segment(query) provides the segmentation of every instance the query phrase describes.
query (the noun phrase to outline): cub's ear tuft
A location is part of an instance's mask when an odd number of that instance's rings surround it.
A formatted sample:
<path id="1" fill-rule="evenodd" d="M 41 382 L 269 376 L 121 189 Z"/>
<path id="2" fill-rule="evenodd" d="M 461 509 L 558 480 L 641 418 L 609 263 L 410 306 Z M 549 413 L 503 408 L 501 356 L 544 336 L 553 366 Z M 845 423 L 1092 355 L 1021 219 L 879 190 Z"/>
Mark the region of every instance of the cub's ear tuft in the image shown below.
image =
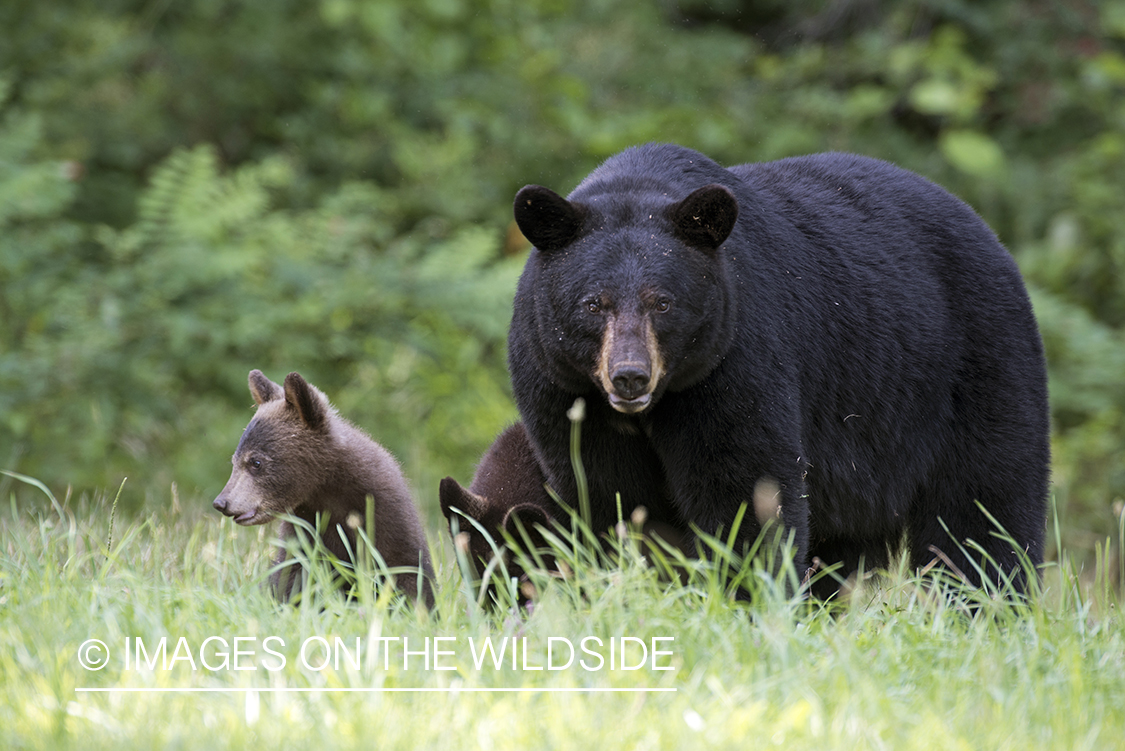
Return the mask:
<path id="1" fill-rule="evenodd" d="M 327 427 L 329 408 L 323 395 L 309 384 L 297 372 L 291 372 L 284 381 L 284 391 L 285 399 L 290 408 L 294 410 L 307 427 L 313 430 L 321 430 Z"/>
<path id="2" fill-rule="evenodd" d="M 471 492 L 463 487 L 452 477 L 446 477 L 440 483 L 439 492 L 440 502 L 444 516 L 449 520 L 454 516 L 452 509 L 457 508 L 469 516 L 479 521 L 486 504 L 485 499 Z M 469 522 L 462 522 L 462 529 Z"/>
<path id="3" fill-rule="evenodd" d="M 282 387 L 268 379 L 260 370 L 255 369 L 249 372 L 248 380 L 249 388 L 256 405 L 260 405 L 266 402 L 282 398 L 284 394 Z"/>
<path id="4" fill-rule="evenodd" d="M 575 239 L 581 229 L 586 213 L 585 208 L 579 204 L 572 203 L 547 188 L 536 185 L 524 186 L 517 194 L 513 206 L 515 220 L 522 234 L 540 251 L 549 252 L 565 247 Z"/>
<path id="5" fill-rule="evenodd" d="M 692 246 L 708 250 L 715 250 L 727 239 L 735 224 L 738 214 L 738 206 L 735 197 L 726 187 L 716 184 L 710 184 L 694 191 L 681 201 L 669 207 L 668 214 L 680 239 Z"/>

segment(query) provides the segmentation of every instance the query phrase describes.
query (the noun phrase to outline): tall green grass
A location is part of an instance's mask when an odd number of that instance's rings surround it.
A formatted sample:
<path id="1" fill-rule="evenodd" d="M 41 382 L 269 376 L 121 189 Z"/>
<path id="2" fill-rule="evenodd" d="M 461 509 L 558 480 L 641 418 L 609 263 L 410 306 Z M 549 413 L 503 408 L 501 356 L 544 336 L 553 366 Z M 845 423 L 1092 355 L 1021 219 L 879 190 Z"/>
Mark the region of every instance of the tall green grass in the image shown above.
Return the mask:
<path id="1" fill-rule="evenodd" d="M 331 564 L 315 563 L 300 604 L 278 605 L 266 590 L 272 529 L 239 527 L 208 512 L 203 498 L 131 520 L 118 518 L 109 540 L 113 498 L 53 499 L 51 506 L 26 510 L 10 499 L 0 535 L 0 747 L 5 748 L 308 748 L 621 748 L 772 747 L 834 749 L 1105 749 L 1125 746 L 1125 636 L 1112 571 L 1101 567 L 1093 579 L 1065 564 L 1045 571 L 1043 588 L 1024 604 L 920 576 L 902 564 L 856 582 L 838 604 L 806 600 L 766 567 L 712 542 L 708 561 L 644 555 L 632 529 L 599 550 L 577 544 L 559 529 L 554 544 L 566 575 L 532 574 L 538 597 L 531 609 L 519 607 L 517 585 L 500 575 L 496 607 L 465 579 L 444 532 L 431 535 L 438 581 L 435 606 L 430 612 L 385 587 L 366 586 L 389 573 L 361 555 L 352 599 L 340 595 Z M 524 670 L 522 661 L 476 669 L 467 639 L 527 638 L 529 667 L 545 666 L 548 638 L 563 637 L 577 647 L 584 637 L 674 638 L 657 644 L 673 653 L 636 670 Z M 212 637 L 257 637 L 238 664 L 257 670 L 195 670 L 182 658 L 167 670 L 124 666 L 124 639 L 142 639 L 150 656 L 163 636 L 169 658 L 181 636 L 193 650 Z M 298 647 L 312 637 L 365 645 L 361 663 L 316 670 L 300 664 Z M 379 637 L 408 637 L 410 649 L 420 652 L 426 638 L 444 637 L 439 671 L 413 655 L 404 669 L 400 639 L 386 656 L 372 647 Z M 102 639 L 112 653 L 106 668 L 90 672 L 79 666 L 79 647 L 90 638 Z M 284 639 L 285 668 L 270 671 L 279 662 L 261 647 L 267 635 Z M 428 692 L 268 692 L 277 689 L 441 689 Z M 206 693 L 79 692 L 78 688 L 218 690 Z M 573 689 L 669 689 L 673 692 L 585 693 Z M 748 588 L 751 602 L 732 599 L 732 586 Z M 545 689 L 537 692 L 484 692 L 480 689 Z"/>

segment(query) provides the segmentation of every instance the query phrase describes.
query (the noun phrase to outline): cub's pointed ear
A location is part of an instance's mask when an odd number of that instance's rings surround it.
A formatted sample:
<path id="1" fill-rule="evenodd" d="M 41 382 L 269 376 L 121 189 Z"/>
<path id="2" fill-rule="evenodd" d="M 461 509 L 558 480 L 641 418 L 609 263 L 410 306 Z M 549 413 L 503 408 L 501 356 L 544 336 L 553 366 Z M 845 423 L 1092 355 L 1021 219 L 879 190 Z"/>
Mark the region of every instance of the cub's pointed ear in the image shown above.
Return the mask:
<path id="1" fill-rule="evenodd" d="M 708 250 L 715 250 L 726 240 L 733 228 L 738 216 L 738 205 L 734 195 L 725 187 L 716 183 L 697 189 L 680 202 L 669 207 L 668 214 L 680 239 L 692 246 Z"/>
<path id="2" fill-rule="evenodd" d="M 296 411 L 301 420 L 312 430 L 320 430 L 326 427 L 328 415 L 328 406 L 324 397 L 309 384 L 297 372 L 291 372 L 284 381 L 284 393 L 287 404 Z"/>
<path id="3" fill-rule="evenodd" d="M 566 246 L 576 238 L 582 226 L 586 212 L 583 206 L 570 202 L 547 188 L 535 185 L 524 186 L 517 194 L 513 206 L 515 220 L 522 234 L 540 251 L 550 252 Z"/>
<path id="4" fill-rule="evenodd" d="M 485 499 L 467 490 L 451 477 L 446 477 L 440 483 L 439 492 L 440 502 L 443 513 L 447 520 L 451 520 L 454 515 L 453 508 L 459 509 L 470 517 L 480 522 L 485 505 Z M 463 529 L 468 522 L 461 524 Z"/>
<path id="5" fill-rule="evenodd" d="M 255 369 L 249 372 L 248 380 L 249 388 L 256 405 L 260 405 L 266 402 L 282 398 L 284 394 L 282 387 L 268 379 L 260 370 Z"/>

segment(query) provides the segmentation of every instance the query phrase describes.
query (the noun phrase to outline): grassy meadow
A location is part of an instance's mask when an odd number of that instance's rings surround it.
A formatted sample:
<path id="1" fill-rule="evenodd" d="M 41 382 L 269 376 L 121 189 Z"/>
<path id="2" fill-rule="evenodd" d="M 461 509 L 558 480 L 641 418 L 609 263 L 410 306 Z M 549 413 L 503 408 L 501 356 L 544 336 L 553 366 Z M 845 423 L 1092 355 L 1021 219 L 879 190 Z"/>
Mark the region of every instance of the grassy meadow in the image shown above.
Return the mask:
<path id="1" fill-rule="evenodd" d="M 367 566 L 361 564 L 356 598 L 348 602 L 330 585 L 326 566 L 315 565 L 303 604 L 278 606 L 262 584 L 269 568 L 270 527 L 242 528 L 205 511 L 208 499 L 171 497 L 162 511 L 115 520 L 113 497 L 53 499 L 48 513 L 21 508 L 12 495 L 0 536 L 0 746 L 7 749 L 238 748 L 622 748 L 769 747 L 833 749 L 1125 749 L 1125 632 L 1106 560 L 1092 573 L 1054 565 L 1044 571 L 1042 589 L 1025 605 L 947 584 L 945 595 L 904 566 L 857 582 L 839 603 L 824 605 L 793 596 L 760 569 L 727 555 L 708 562 L 679 560 L 683 576 L 668 577 L 666 556 L 641 557 L 631 533 L 597 556 L 559 540 L 567 577 L 534 576 L 538 596 L 532 607 L 480 607 L 481 592 L 465 581 L 445 530 L 430 529 L 439 589 L 430 612 L 385 589 L 376 598 Z M 726 596 L 739 581 L 751 593 L 752 604 Z M 108 654 L 86 647 L 88 639 L 100 639 Z M 498 597 L 508 602 L 515 594 L 501 584 Z"/>

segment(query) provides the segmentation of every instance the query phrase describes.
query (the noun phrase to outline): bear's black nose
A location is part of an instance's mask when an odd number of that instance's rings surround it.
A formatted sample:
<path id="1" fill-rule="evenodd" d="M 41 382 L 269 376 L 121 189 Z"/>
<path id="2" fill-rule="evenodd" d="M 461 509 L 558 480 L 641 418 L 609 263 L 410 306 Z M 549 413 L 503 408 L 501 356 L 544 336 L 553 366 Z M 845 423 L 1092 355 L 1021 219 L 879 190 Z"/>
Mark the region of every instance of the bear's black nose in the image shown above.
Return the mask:
<path id="1" fill-rule="evenodd" d="M 225 500 L 221 498 L 216 498 L 213 503 L 213 507 L 217 510 L 221 512 L 226 513 L 227 505 Z"/>
<path id="2" fill-rule="evenodd" d="M 642 395 L 646 392 L 650 379 L 650 374 L 646 369 L 633 365 L 626 365 L 615 370 L 611 378 L 616 394 L 625 399 L 633 399 Z"/>

